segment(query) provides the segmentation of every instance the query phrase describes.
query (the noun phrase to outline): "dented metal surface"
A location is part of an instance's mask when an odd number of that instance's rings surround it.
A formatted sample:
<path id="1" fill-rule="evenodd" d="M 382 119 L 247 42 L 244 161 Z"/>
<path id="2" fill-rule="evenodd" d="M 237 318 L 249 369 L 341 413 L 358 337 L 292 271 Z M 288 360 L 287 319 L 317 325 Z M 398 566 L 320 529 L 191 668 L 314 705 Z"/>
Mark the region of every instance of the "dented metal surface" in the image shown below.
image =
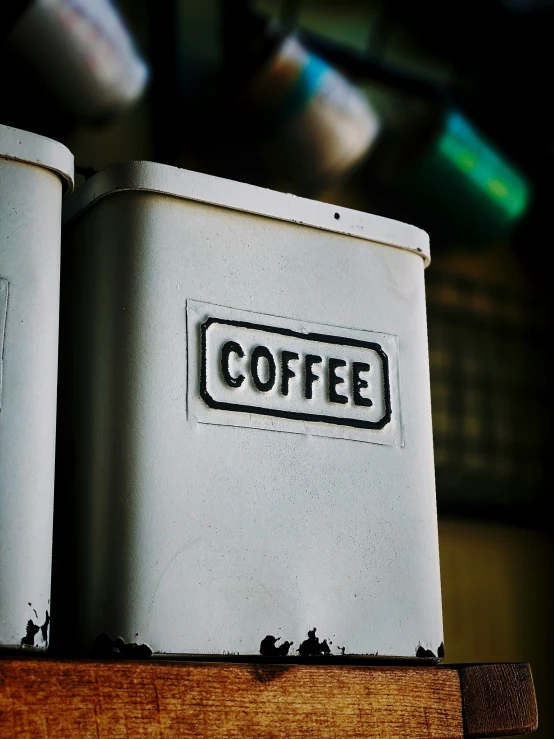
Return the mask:
<path id="1" fill-rule="evenodd" d="M 64 146 L 49 139 L 0 125 L 0 647 L 45 649 L 49 639 L 49 626 L 56 405 L 61 208 L 62 191 L 71 189 L 74 158 Z"/>
<path id="2" fill-rule="evenodd" d="M 271 192 L 168 167 L 143 163 L 120 167 L 90 179 L 67 205 L 64 253 L 68 263 L 68 312 L 73 318 L 62 347 L 73 416 L 64 421 L 67 461 L 73 476 L 66 488 L 75 526 L 63 529 L 76 565 L 68 599 L 77 604 L 70 642 L 86 653 L 100 633 L 135 644 L 136 633 L 154 654 L 250 655 L 323 659 L 362 655 L 414 659 L 418 648 L 437 659 L 442 630 L 424 287 L 421 232 L 401 224 Z"/>

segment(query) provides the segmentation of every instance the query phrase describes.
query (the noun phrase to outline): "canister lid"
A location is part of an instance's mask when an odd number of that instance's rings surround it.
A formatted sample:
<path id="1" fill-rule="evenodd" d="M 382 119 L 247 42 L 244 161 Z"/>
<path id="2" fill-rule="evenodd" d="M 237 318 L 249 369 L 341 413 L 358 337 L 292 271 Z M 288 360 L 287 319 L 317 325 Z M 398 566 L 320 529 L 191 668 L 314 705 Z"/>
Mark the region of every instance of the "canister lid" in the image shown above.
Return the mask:
<path id="1" fill-rule="evenodd" d="M 65 203 L 63 211 L 63 222 L 67 223 L 100 199 L 114 192 L 129 191 L 144 191 L 163 194 L 263 216 L 315 228 L 347 235 L 400 248 L 417 253 L 423 258 L 426 266 L 430 263 L 429 237 L 426 232 L 414 226 L 390 219 L 329 204 L 196 172 L 151 162 L 138 161 L 114 165 L 93 176 Z"/>
<path id="2" fill-rule="evenodd" d="M 59 174 L 62 179 L 65 196 L 73 191 L 74 179 L 74 158 L 72 153 L 61 143 L 43 136 L 0 124 L 0 157 L 23 162 L 51 170 Z"/>

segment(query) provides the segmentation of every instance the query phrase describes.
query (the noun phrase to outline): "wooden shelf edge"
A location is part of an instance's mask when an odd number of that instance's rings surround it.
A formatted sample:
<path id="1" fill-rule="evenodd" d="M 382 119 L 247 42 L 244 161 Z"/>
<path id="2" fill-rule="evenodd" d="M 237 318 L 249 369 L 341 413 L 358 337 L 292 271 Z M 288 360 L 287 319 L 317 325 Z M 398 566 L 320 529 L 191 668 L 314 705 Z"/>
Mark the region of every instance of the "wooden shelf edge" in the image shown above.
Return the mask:
<path id="1" fill-rule="evenodd" d="M 353 664 L 277 664 L 214 662 L 32 659 L 2 658 L 0 662 L 0 736 L 4 739 L 112 739 L 130 736 L 140 739 L 220 739 L 225 736 L 239 739 L 264 739 L 312 737 L 316 739 L 398 739 L 456 739 L 501 736 L 530 733 L 537 728 L 537 710 L 530 667 L 526 664 L 498 664 L 436 667 L 372 666 Z"/>
<path id="2" fill-rule="evenodd" d="M 507 664 L 489 664 L 461 666 L 459 670 L 462 690 L 465 736 L 469 738 L 511 736 L 517 734 L 530 734 L 538 728 L 538 713 L 531 669 L 527 663 L 509 663 Z"/>

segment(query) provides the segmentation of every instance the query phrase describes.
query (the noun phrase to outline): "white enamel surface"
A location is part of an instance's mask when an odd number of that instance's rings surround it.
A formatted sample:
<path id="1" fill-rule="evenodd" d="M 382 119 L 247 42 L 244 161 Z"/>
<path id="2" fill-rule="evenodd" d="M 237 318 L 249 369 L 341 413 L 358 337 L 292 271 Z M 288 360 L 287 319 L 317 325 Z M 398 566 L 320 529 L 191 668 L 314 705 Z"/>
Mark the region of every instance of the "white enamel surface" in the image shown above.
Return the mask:
<path id="1" fill-rule="evenodd" d="M 128 168 L 129 181 L 119 178 L 120 191 L 89 207 L 93 199 L 106 195 L 108 174 L 93 179 L 67 206 L 66 253 L 76 260 L 74 310 L 79 319 L 73 350 L 81 365 L 73 432 L 79 451 L 75 489 L 82 515 L 73 532 L 78 548 L 77 600 L 81 604 L 74 637 L 86 651 L 100 632 L 149 645 L 157 653 L 257 654 L 266 634 L 294 642 L 290 656 L 315 626 L 318 638 L 331 640 L 333 653 L 413 657 L 419 644 L 436 652 L 442 640 L 442 629 L 424 289 L 424 260 L 417 254 L 370 241 L 370 230 L 361 238 L 255 215 L 190 200 L 190 173 L 150 166 L 142 170 Z M 187 373 L 198 375 L 200 355 L 187 340 L 187 302 L 229 307 L 239 313 L 274 317 L 272 325 L 334 327 L 338 336 L 378 335 L 396 337 L 398 389 L 395 407 L 401 409 L 402 440 L 393 437 L 387 444 L 317 435 L 307 426 L 295 431 L 205 422 L 209 408 L 196 418 L 200 390 Z M 148 191 L 154 176 L 174 185 L 179 198 Z M 278 210 L 285 197 L 274 193 L 276 204 L 263 207 Z M 221 182 L 228 200 L 236 183 Z M 319 217 L 333 207 L 313 203 Z M 377 219 L 376 240 L 384 239 Z"/>
<path id="2" fill-rule="evenodd" d="M 58 170 L 71 181 L 72 165 L 60 146 L 26 133 L 0 127 L 0 231 L 0 348 L 2 355 L 0 417 L 0 646 L 19 647 L 30 618 L 37 627 L 47 622 L 50 594 L 56 405 L 62 181 Z M 45 647 L 41 630 L 36 631 L 33 647 Z"/>
<path id="3" fill-rule="evenodd" d="M 129 190 L 165 194 L 286 221 L 344 234 L 413 251 L 423 257 L 427 266 L 430 260 L 429 237 L 424 231 L 411 225 L 378 216 L 307 199 L 221 178 L 150 162 L 133 162 L 112 166 L 96 175 L 79 189 L 75 196 L 65 207 L 63 216 L 65 224 L 97 200 L 114 191 Z"/>
<path id="4" fill-rule="evenodd" d="M 64 194 L 69 194 L 73 191 L 74 168 L 74 161 L 72 153 L 60 143 L 49 138 L 8 126 L 0 125 L 0 157 L 28 163 L 56 172 L 63 178 L 64 188 Z"/>

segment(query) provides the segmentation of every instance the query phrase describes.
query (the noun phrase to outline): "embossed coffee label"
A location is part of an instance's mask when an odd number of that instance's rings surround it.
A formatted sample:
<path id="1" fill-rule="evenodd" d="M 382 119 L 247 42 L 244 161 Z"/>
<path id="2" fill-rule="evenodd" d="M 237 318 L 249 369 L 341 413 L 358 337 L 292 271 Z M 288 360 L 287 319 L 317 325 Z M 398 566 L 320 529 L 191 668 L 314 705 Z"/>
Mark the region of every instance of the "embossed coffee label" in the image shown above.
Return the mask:
<path id="1" fill-rule="evenodd" d="M 187 305 L 189 348 L 189 409 L 200 422 L 270 429 L 276 431 L 303 433 L 355 439 L 387 444 L 401 443 L 398 389 L 397 348 L 395 336 L 354 329 L 345 329 L 189 301 Z"/>

